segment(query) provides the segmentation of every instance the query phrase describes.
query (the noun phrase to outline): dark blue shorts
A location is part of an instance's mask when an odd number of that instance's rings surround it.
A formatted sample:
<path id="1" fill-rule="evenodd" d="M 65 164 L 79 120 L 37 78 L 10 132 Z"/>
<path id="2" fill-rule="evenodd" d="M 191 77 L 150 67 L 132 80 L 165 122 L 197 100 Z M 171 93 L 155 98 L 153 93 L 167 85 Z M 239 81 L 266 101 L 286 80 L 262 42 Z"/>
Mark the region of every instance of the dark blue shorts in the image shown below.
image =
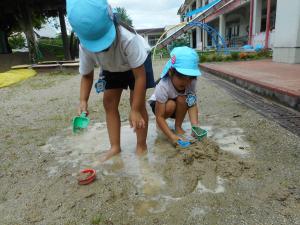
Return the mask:
<path id="1" fill-rule="evenodd" d="M 120 89 L 118 88 L 126 89 L 130 88 L 130 90 L 134 90 L 135 79 L 132 70 L 127 71 L 123 72 L 112 72 L 104 70 L 102 75 L 104 76 L 104 81 L 105 79 L 106 83 L 105 89 Z M 144 65 L 146 72 L 146 89 L 155 87 L 155 84 L 153 70 L 152 66 L 151 53 L 147 56 L 146 62 L 145 60 Z"/>

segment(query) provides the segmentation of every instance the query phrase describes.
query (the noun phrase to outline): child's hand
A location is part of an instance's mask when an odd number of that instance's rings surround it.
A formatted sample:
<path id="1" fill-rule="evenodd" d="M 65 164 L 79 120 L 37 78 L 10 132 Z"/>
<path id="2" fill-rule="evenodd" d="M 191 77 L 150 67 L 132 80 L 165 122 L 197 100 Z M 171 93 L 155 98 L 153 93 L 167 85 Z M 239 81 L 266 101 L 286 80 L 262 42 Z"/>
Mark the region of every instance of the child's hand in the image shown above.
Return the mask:
<path id="1" fill-rule="evenodd" d="M 189 140 L 188 140 L 185 138 L 175 135 L 174 136 L 172 139 L 172 142 L 175 147 L 188 147 L 192 142 Z"/>
<path id="2" fill-rule="evenodd" d="M 179 139 L 181 138 L 176 135 L 175 134 L 172 138 L 172 142 L 175 147 L 178 143 L 177 144 L 178 140 L 181 140 Z"/>
<path id="3" fill-rule="evenodd" d="M 140 112 L 132 110 L 131 109 L 129 119 L 130 125 L 134 130 L 135 132 L 136 130 L 137 129 L 145 128 L 145 122 Z"/>
<path id="4" fill-rule="evenodd" d="M 186 140 L 182 138 L 178 138 L 176 142 L 174 142 L 174 144 L 175 148 L 179 147 L 180 148 L 185 148 L 190 146 L 191 142 Z"/>
<path id="5" fill-rule="evenodd" d="M 86 115 L 90 114 L 89 113 L 87 109 L 88 107 L 88 106 L 87 102 L 80 102 L 80 104 L 78 108 L 78 115 L 81 115 L 82 112 L 86 112 Z"/>

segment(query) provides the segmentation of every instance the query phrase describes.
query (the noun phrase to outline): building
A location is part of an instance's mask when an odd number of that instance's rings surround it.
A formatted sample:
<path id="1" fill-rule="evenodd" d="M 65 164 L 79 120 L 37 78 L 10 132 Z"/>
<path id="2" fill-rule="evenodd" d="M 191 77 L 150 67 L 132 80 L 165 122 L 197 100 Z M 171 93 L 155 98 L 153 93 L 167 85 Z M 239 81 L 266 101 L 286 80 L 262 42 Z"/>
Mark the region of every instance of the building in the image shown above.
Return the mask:
<path id="1" fill-rule="evenodd" d="M 150 29 L 138 29 L 136 30 L 138 34 L 139 34 L 148 42 L 151 47 L 155 46 L 157 42 L 163 33 L 164 33 L 165 29 L 166 28 L 152 28 Z"/>
<path id="2" fill-rule="evenodd" d="M 228 46 L 233 48 L 242 46 L 248 44 L 255 46 L 260 45 L 266 48 L 272 48 L 274 52 L 273 55 L 273 60 L 278 62 L 295 63 L 300 63 L 300 0 L 291 0 L 287 1 L 281 0 L 232 0 L 227 2 L 223 6 L 214 11 L 200 21 L 205 23 L 217 30 L 224 39 Z M 189 31 L 191 34 L 191 47 L 201 50 L 206 49 L 214 45 L 212 41 L 212 37 L 198 27 L 194 27 Z M 198 17 L 198 13 L 189 17 L 185 17 L 186 13 L 211 3 L 214 0 L 185 0 L 177 12 L 181 17 L 181 22 L 189 22 Z"/>

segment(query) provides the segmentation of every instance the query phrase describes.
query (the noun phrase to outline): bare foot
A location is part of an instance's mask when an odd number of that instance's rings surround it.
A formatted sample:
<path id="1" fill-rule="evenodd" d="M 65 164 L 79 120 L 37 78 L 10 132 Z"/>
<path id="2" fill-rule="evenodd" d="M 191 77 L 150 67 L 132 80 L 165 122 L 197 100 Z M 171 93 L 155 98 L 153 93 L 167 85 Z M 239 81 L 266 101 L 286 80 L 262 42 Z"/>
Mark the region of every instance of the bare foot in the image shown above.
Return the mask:
<path id="1" fill-rule="evenodd" d="M 108 160 L 114 156 L 120 153 L 121 151 L 121 149 L 117 149 L 111 148 L 111 149 L 107 151 L 100 156 L 100 162 L 103 162 Z"/>
<path id="2" fill-rule="evenodd" d="M 144 145 L 137 145 L 136 150 L 136 154 L 139 156 L 145 155 L 145 154 L 147 151 L 147 145 L 146 144 Z"/>
<path id="3" fill-rule="evenodd" d="M 177 127 L 175 130 L 176 134 L 180 135 L 185 134 L 185 132 L 181 127 Z"/>

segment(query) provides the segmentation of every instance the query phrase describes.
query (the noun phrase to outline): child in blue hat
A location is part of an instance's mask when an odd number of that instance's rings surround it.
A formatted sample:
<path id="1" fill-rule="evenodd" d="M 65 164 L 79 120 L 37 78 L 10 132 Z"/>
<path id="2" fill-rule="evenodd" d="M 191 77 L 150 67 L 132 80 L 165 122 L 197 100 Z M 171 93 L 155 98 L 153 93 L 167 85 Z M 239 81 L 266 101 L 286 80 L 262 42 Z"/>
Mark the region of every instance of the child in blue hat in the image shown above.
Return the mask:
<path id="1" fill-rule="evenodd" d="M 201 74 L 198 66 L 199 60 L 198 54 L 192 48 L 186 47 L 175 47 L 170 54 L 171 58 L 165 66 L 161 74 L 161 78 L 155 89 L 155 90 L 149 101 L 151 108 L 156 117 L 156 121 L 158 126 L 169 139 L 172 143 L 177 144 L 179 140 L 182 140 L 181 136 L 186 132 L 182 128 L 182 124 L 186 114 L 188 112 L 191 125 L 194 126 L 199 126 L 198 117 L 198 112 L 196 94 L 196 85 L 197 79 Z M 175 133 L 171 131 L 166 121 L 167 118 L 175 118 Z"/>
<path id="2" fill-rule="evenodd" d="M 132 29 L 121 25 L 115 20 L 111 9 L 106 0 L 67 0 L 67 14 L 70 24 L 80 40 L 79 57 L 80 60 L 79 71 L 81 75 L 79 114 L 88 110 L 88 101 L 91 89 L 93 85 L 94 67 L 98 64 L 101 68 L 101 78 L 102 84 L 105 84 L 103 103 L 106 114 L 107 127 L 111 146 L 107 153 L 102 158 L 103 161 L 117 154 L 121 151 L 120 142 L 120 117 L 118 107 L 121 95 L 123 89 L 130 88 L 130 102 L 131 108 L 129 120 L 137 135 L 137 141 L 136 152 L 140 154 L 146 151 L 147 148 L 146 141 L 148 125 L 148 116 L 145 105 L 145 96 L 147 88 L 151 88 L 155 86 L 153 75 L 151 58 L 150 53 L 150 48 L 146 41 Z"/>

